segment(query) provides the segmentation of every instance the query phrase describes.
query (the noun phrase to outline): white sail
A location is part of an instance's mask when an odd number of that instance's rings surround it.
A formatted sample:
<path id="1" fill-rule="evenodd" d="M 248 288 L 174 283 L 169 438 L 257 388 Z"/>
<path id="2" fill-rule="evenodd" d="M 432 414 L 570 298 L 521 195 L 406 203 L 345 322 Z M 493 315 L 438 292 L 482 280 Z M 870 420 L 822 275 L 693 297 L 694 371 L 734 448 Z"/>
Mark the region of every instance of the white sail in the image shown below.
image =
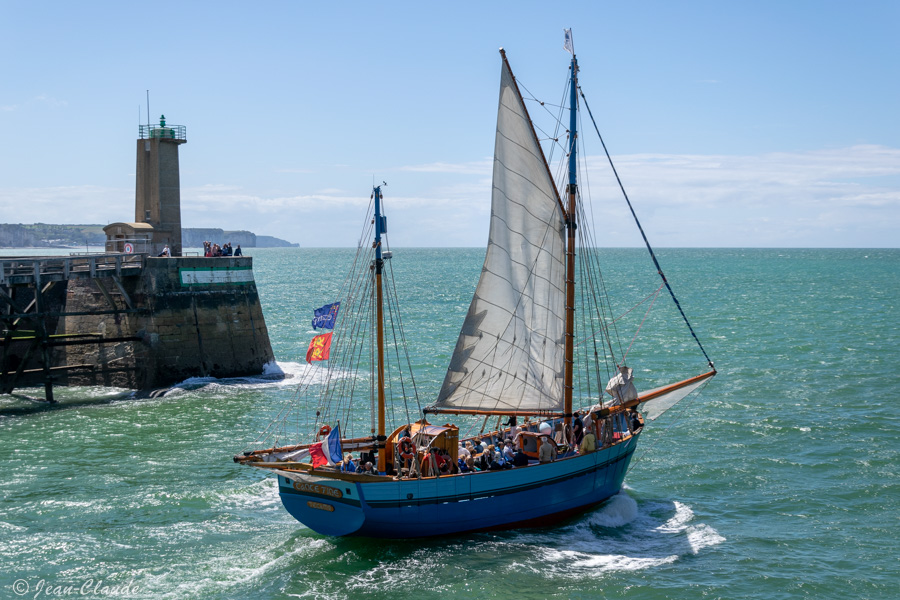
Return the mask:
<path id="1" fill-rule="evenodd" d="M 565 258 L 564 217 L 555 187 L 520 94 L 505 59 L 502 68 L 494 161 L 491 226 L 484 266 L 437 401 L 432 408 L 490 411 L 562 410 L 565 324 Z"/>
<path id="2" fill-rule="evenodd" d="M 691 383 L 680 387 L 672 386 L 666 386 L 648 391 L 641 395 L 642 398 L 651 398 L 648 400 L 642 400 L 641 408 L 644 412 L 645 417 L 651 420 L 655 420 L 672 407 L 707 382 L 708 378 L 716 373 L 712 372 L 697 378 Z"/>

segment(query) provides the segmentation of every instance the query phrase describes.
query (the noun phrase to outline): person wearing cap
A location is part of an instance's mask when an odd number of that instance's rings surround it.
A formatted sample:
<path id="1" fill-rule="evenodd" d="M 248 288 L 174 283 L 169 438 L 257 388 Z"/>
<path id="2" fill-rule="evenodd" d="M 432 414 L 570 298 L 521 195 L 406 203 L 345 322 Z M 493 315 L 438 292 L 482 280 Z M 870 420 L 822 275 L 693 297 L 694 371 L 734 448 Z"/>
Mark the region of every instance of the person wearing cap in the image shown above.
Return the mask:
<path id="1" fill-rule="evenodd" d="M 542 464 L 551 462 L 554 458 L 555 450 L 548 436 L 541 436 L 541 445 L 538 454 L 539 462 Z"/>
<path id="2" fill-rule="evenodd" d="M 596 451 L 596 439 L 592 429 L 587 429 L 584 434 L 579 447 L 579 452 L 582 454 L 592 453 L 592 452 Z"/>

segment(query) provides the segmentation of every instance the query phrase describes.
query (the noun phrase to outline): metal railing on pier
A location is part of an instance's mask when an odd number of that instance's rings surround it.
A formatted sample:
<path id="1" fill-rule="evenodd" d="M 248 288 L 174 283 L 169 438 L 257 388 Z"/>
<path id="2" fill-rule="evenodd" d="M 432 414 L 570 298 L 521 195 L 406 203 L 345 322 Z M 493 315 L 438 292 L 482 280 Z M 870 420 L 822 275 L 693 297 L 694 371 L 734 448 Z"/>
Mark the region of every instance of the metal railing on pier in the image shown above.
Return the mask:
<path id="1" fill-rule="evenodd" d="M 46 282 L 85 278 L 118 277 L 140 275 L 145 265 L 146 253 L 131 254 L 121 253 L 106 253 L 102 254 L 76 255 L 61 257 L 0 257 L 0 285 L 6 286 L 17 285 L 39 285 Z"/>

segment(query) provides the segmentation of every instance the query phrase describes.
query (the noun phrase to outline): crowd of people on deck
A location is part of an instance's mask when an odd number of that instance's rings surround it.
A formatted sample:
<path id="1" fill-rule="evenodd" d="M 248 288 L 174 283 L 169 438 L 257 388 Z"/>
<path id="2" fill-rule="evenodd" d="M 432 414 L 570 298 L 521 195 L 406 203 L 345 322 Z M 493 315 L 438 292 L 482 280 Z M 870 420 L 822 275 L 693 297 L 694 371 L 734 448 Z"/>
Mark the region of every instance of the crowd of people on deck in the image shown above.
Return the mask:
<path id="1" fill-rule="evenodd" d="M 208 241 L 203 241 L 204 251 L 204 257 L 219 257 L 242 256 L 242 250 L 240 244 L 238 244 L 236 249 L 233 249 L 231 243 L 227 242 L 220 246 L 218 243 L 212 243 Z"/>
<path id="2" fill-rule="evenodd" d="M 379 475 L 376 467 L 373 462 L 360 459 L 355 459 L 352 457 L 352 453 L 347 453 L 344 457 L 340 469 L 341 471 L 351 473 Z"/>
<path id="3" fill-rule="evenodd" d="M 552 438 L 550 424 L 525 423 L 520 426 L 514 416 L 504 425 L 509 427 L 498 435 L 482 438 L 478 436 L 458 443 L 456 461 L 445 448 L 431 447 L 404 458 L 398 446 L 396 460 L 399 467 L 396 471 L 397 478 L 403 479 L 502 470 L 528 466 L 536 460 L 524 450 L 523 435 L 537 435 L 537 463 L 542 464 L 555 461 L 559 453 L 558 445 Z M 573 453 L 588 454 L 614 443 L 635 432 L 643 424 L 637 410 L 631 409 L 603 419 L 595 427 L 590 411 L 574 413 L 570 441 Z M 352 473 L 378 475 L 374 453 L 363 453 L 358 459 L 354 459 L 352 453 L 346 453 L 340 466 L 341 471 Z M 410 439 L 410 433 L 408 428 L 399 435 L 398 440 Z M 599 441 L 594 431 L 599 431 Z"/>

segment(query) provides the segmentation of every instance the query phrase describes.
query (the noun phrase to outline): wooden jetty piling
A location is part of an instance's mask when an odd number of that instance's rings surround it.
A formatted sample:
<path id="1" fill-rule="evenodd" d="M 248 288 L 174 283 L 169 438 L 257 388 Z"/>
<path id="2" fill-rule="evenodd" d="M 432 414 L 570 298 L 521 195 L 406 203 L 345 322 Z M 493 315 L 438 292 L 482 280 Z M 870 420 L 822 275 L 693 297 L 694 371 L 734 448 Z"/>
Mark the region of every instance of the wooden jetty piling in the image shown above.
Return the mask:
<path id="1" fill-rule="evenodd" d="M 0 372 L 0 393 L 11 393 L 17 387 L 34 384 L 38 378 L 44 385 L 46 401 L 54 403 L 53 384 L 59 374 L 74 370 L 94 369 L 96 365 L 88 364 L 54 365 L 53 350 L 61 346 L 89 344 L 103 344 L 141 340 L 136 336 L 120 336 L 109 338 L 100 333 L 53 333 L 60 318 L 82 315 L 117 314 L 136 312 L 123 284 L 123 278 L 140 277 L 145 266 L 147 254 L 127 254 L 105 253 L 93 255 L 73 255 L 65 257 L 0 257 Z M 109 303 L 109 308 L 101 310 L 66 312 L 63 288 L 68 281 L 90 279 L 94 281 Z M 104 281 L 112 281 L 128 308 L 119 308 L 104 285 Z M 38 368 L 27 368 L 30 363 L 38 363 Z M 52 294 L 57 287 L 63 294 L 61 302 L 59 292 Z"/>

